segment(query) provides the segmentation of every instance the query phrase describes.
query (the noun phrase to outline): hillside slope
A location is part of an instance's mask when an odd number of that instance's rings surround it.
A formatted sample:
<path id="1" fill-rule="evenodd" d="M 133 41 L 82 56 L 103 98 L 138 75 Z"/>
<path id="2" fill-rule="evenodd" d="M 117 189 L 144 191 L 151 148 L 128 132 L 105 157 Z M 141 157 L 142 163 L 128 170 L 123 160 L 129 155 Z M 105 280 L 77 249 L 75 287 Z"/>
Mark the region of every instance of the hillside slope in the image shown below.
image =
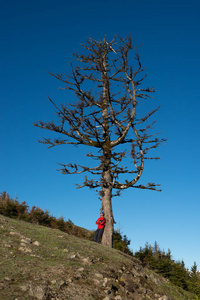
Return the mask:
<path id="1" fill-rule="evenodd" d="M 87 240 L 81 239 L 58 230 L 5 217 L 0 214 L 0 232 L 1 236 L 0 253 L 0 299 L 5 300 L 18 300 L 33 299 L 44 300 L 46 299 L 57 300 L 75 299 L 80 300 L 85 299 L 90 300 L 133 299 L 137 300 L 144 299 L 176 300 L 195 299 L 193 295 L 173 286 L 166 280 L 148 269 L 144 269 L 138 260 L 119 251 L 95 243 Z"/>

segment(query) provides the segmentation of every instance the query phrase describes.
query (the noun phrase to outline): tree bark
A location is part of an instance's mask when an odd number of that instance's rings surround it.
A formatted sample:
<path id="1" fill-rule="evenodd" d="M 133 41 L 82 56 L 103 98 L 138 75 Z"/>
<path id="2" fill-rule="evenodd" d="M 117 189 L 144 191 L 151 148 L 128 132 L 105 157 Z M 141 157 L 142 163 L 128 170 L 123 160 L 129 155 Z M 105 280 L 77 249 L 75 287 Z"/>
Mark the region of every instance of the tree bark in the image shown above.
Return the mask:
<path id="1" fill-rule="evenodd" d="M 104 211 L 105 215 L 106 223 L 102 239 L 102 244 L 111 247 L 113 246 L 113 225 L 114 223 L 112 209 L 112 177 L 110 167 L 110 162 L 111 156 L 110 158 L 107 152 L 106 157 L 107 157 L 104 162 L 103 165 L 104 173 L 103 171 L 102 186 L 102 210 Z"/>
<path id="2" fill-rule="evenodd" d="M 111 159 L 112 155 L 111 150 L 111 145 L 109 127 L 108 115 L 109 95 L 110 91 L 109 90 L 109 80 L 107 76 L 107 50 L 105 50 L 102 59 L 102 71 L 103 93 L 103 103 L 102 107 L 103 127 L 103 137 L 104 141 L 103 145 L 102 168 L 102 210 L 104 211 L 106 220 L 106 224 L 103 235 L 102 240 L 102 244 L 111 247 L 113 246 L 113 224 L 112 201 L 112 193 L 113 183 L 111 171 Z"/>

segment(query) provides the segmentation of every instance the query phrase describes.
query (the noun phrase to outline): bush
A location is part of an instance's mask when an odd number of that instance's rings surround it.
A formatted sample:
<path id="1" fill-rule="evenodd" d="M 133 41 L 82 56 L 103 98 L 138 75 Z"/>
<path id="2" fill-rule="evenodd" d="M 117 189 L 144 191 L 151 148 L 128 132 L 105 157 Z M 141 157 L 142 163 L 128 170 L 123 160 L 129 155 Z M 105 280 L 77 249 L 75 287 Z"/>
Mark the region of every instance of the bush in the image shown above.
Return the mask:
<path id="1" fill-rule="evenodd" d="M 129 246 L 131 241 L 129 240 L 128 239 L 126 235 L 122 236 L 120 232 L 118 231 L 114 231 L 113 238 L 113 248 L 114 248 L 123 252 L 129 255 L 133 255 L 132 251 L 130 250 L 128 246 Z"/>
<path id="2" fill-rule="evenodd" d="M 66 223 L 63 218 L 64 217 L 60 217 L 60 218 L 56 220 L 56 228 L 62 231 L 65 231 L 66 233 Z"/>
<path id="3" fill-rule="evenodd" d="M 26 220 L 28 216 L 29 212 L 28 205 L 24 202 L 20 203 L 16 200 L 10 198 L 8 194 L 5 192 L 4 192 L 0 194 L 0 213 L 5 216 L 7 216 L 12 218 L 16 218 Z"/>
<path id="4" fill-rule="evenodd" d="M 44 211 L 40 208 L 35 206 L 33 206 L 29 213 L 29 221 L 33 223 L 36 223 L 40 225 L 49 226 L 51 225 L 52 218 L 49 214 L 49 211 Z"/>

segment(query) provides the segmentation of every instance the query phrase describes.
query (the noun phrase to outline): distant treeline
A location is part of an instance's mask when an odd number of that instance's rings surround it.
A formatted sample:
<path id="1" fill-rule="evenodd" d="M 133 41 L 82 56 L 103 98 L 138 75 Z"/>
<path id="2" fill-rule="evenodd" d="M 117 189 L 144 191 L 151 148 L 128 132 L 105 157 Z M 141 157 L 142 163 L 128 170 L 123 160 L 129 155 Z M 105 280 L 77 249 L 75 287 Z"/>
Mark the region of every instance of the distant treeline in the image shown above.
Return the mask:
<path id="1" fill-rule="evenodd" d="M 175 285 L 179 287 L 196 295 L 196 299 L 200 299 L 200 275 L 197 269 L 197 265 L 195 261 L 194 264 L 191 268 L 191 270 L 186 269 L 184 261 L 174 261 L 172 258 L 171 251 L 165 252 L 166 251 L 161 251 L 159 246 L 156 241 L 153 247 L 147 243 L 144 248 L 141 247 L 139 251 L 135 252 L 134 256 L 143 262 L 143 266 L 144 266 L 149 268 L 160 274 L 171 282 Z"/>
<path id="2" fill-rule="evenodd" d="M 200 299 L 200 276 L 198 271 L 196 261 L 190 270 L 186 269 L 184 261 L 174 261 L 172 258 L 171 251 L 166 252 L 161 250 L 156 241 L 154 246 L 152 246 L 147 243 L 143 249 L 141 246 L 140 250 L 134 253 L 129 249 L 130 241 L 126 235 L 122 235 L 119 231 L 114 231 L 113 247 L 127 254 L 135 257 L 139 259 L 145 267 L 152 269 L 164 277 L 177 286 L 196 295 L 196 299 Z M 0 194 L 0 214 L 8 217 L 26 221 L 53 228 L 58 229 L 72 235 L 90 240 L 93 240 L 94 232 L 74 225 L 71 220 L 65 221 L 63 217 L 57 218 L 51 216 L 48 210 L 44 211 L 41 208 L 34 206 L 30 209 L 25 201 L 20 203 L 17 199 L 12 199 L 5 191 Z"/>

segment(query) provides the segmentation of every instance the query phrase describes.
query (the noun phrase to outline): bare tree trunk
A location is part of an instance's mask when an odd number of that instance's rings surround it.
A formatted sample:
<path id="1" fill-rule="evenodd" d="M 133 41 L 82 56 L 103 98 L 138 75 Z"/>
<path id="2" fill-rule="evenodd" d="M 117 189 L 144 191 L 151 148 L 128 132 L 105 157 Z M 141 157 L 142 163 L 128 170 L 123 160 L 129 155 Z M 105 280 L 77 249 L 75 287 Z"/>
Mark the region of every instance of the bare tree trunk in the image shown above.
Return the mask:
<path id="1" fill-rule="evenodd" d="M 112 177 L 110 169 L 108 166 L 109 162 L 110 159 L 108 158 L 105 163 L 104 166 L 105 170 L 103 173 L 103 177 L 102 184 L 103 182 L 102 191 L 102 210 L 104 211 L 106 220 L 106 224 L 103 235 L 102 240 L 102 244 L 111 247 L 113 246 L 113 222 L 114 224 L 112 209 Z"/>
<path id="2" fill-rule="evenodd" d="M 102 207 L 105 213 L 106 223 L 106 224 L 103 235 L 102 240 L 102 244 L 111 247 L 113 247 L 113 217 L 112 210 L 111 195 L 111 191 L 112 190 L 108 189 L 106 194 L 105 195 L 102 200 Z"/>
<path id="3" fill-rule="evenodd" d="M 106 224 L 103 235 L 102 240 L 102 244 L 111 247 L 113 246 L 113 224 L 112 201 L 111 203 L 112 195 L 112 190 L 113 186 L 111 170 L 111 159 L 112 155 L 111 150 L 111 143 L 109 133 L 108 109 L 109 97 L 109 81 L 107 75 L 107 49 L 103 55 L 103 64 L 102 62 L 103 68 L 102 76 L 103 88 L 103 104 L 102 108 L 103 124 L 103 130 L 104 144 L 103 148 L 102 169 L 102 210 L 104 211 L 106 220 Z"/>

